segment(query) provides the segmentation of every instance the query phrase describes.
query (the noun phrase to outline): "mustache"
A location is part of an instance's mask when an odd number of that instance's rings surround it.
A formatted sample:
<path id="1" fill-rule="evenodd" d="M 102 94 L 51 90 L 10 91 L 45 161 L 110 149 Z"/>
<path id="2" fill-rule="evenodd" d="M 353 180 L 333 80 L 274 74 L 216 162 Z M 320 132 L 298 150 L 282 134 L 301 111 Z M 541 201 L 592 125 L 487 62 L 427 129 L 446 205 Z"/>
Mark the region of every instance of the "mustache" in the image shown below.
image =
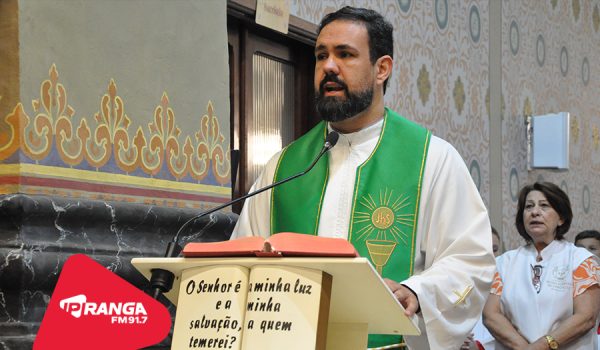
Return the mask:
<path id="1" fill-rule="evenodd" d="M 331 74 L 327 74 L 322 80 L 319 85 L 319 90 L 322 94 L 323 92 L 324 86 L 326 83 L 331 82 L 335 83 L 339 85 L 347 92 L 348 92 L 348 90 L 347 85 L 343 81 L 339 79 L 337 75 Z"/>

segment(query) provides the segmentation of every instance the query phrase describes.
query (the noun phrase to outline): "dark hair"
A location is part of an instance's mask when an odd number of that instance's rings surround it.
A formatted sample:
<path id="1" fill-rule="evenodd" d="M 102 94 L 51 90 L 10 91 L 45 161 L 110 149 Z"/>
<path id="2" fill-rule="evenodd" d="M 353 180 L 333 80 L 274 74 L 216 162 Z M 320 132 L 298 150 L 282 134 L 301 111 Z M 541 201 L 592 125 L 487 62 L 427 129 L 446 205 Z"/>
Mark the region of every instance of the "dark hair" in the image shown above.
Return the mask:
<path id="1" fill-rule="evenodd" d="M 493 227 L 491 227 L 491 231 L 493 235 L 496 235 L 496 238 L 497 236 L 500 241 L 500 236 L 497 230 Z"/>
<path id="2" fill-rule="evenodd" d="M 599 241 L 600 241 L 600 232 L 595 230 L 584 230 L 576 235 L 575 240 L 576 243 L 579 239 L 580 240 L 588 238 L 593 238 Z"/>
<path id="3" fill-rule="evenodd" d="M 533 242 L 533 240 L 526 231 L 523 220 L 523 214 L 525 207 L 526 198 L 529 193 L 534 190 L 543 193 L 552 208 L 558 213 L 559 217 L 563 220 L 563 224 L 557 227 L 555 239 L 560 240 L 564 239 L 564 235 L 569 231 L 573 216 L 570 201 L 568 195 L 555 184 L 548 182 L 537 182 L 531 185 L 527 185 L 522 188 L 519 195 L 517 212 L 515 221 L 516 227 L 520 235 L 529 243 Z"/>
<path id="4" fill-rule="evenodd" d="M 345 6 L 339 10 L 325 15 L 321 21 L 316 35 L 319 35 L 322 29 L 330 23 L 336 20 L 344 20 L 362 23 L 367 28 L 369 43 L 369 52 L 371 64 L 375 64 L 378 59 L 383 56 L 388 55 L 393 58 L 393 26 L 380 14 L 374 10 Z M 384 82 L 383 88 L 385 93 L 389 77 Z"/>
<path id="5" fill-rule="evenodd" d="M 494 234 L 497 238 L 499 243 L 498 248 L 498 252 L 501 252 L 502 250 L 502 244 L 503 246 L 502 240 L 497 230 L 492 226 L 491 229 L 492 236 L 494 236 Z M 496 252 L 494 252 L 494 255 L 496 255 Z"/>

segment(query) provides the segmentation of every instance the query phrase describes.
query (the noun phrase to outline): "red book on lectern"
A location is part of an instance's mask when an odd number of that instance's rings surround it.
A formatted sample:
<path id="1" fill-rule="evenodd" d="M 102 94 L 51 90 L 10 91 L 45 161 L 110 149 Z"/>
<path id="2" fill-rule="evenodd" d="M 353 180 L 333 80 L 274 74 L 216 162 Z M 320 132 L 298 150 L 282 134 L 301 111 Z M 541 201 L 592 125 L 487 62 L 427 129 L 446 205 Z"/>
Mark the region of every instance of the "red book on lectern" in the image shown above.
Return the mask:
<path id="1" fill-rule="evenodd" d="M 273 257 L 282 256 L 306 256 L 335 257 L 357 257 L 359 256 L 353 245 L 345 239 L 337 238 L 328 238 L 305 234 L 283 232 L 271 236 L 267 239 L 257 236 L 245 237 L 233 240 L 218 242 L 211 242 L 207 243 L 199 242 L 188 243 L 183 250 L 183 256 L 188 257 L 222 257 L 245 256 Z"/>

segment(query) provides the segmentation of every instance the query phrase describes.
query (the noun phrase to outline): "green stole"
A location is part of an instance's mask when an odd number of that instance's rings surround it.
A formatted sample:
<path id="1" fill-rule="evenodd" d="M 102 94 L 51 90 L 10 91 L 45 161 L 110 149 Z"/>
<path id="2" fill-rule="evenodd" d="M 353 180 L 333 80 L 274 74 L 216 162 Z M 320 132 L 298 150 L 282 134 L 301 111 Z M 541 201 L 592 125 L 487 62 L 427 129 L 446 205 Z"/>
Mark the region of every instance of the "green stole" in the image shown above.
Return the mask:
<path id="1" fill-rule="evenodd" d="M 396 281 L 406 280 L 413 272 L 416 232 L 421 186 L 431 132 L 421 126 L 405 119 L 386 107 L 382 130 L 377 144 L 371 155 L 357 170 L 348 238 L 360 255 L 369 259 L 381 276 Z M 297 179 L 274 188 L 271 197 L 271 234 L 279 232 L 295 232 L 317 235 L 321 208 L 328 180 L 328 154 L 326 154 L 309 173 Z M 309 165 L 321 150 L 327 131 L 326 122 L 321 122 L 306 134 L 285 148 L 280 157 L 275 173 L 274 182 L 301 172 Z M 378 347 L 400 342 L 402 337 L 391 335 L 369 335 L 369 347 Z"/>

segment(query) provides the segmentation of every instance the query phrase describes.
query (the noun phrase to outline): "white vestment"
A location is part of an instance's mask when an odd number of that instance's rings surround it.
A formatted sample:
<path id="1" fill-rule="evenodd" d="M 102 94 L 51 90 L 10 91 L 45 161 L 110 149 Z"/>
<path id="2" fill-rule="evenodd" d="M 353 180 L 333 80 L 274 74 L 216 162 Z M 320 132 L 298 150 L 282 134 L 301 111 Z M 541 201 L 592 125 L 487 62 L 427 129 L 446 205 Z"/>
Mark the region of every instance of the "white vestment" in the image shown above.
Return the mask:
<path id="1" fill-rule="evenodd" d="M 458 349 L 481 315 L 495 270 L 495 261 L 492 253 L 491 230 L 487 211 L 466 167 L 463 160 L 454 148 L 442 139 L 432 136 L 430 142 L 423 178 L 416 233 L 414 275 L 404 281 L 400 281 L 416 293 L 420 303 L 419 326 L 423 335 L 416 337 L 405 337 L 410 349 Z M 383 121 L 355 133 L 341 134 L 337 145 L 329 151 L 329 177 L 322 206 L 318 232 L 319 236 L 347 238 L 357 168 L 371 155 L 378 141 Z M 268 237 L 270 233 L 270 203 L 271 189 L 247 200 L 232 235 L 232 239 L 243 236 L 258 235 Z M 272 184 L 281 151 L 270 159 L 251 191 Z M 388 169 L 401 168 L 402 164 L 390 163 Z"/>
<path id="2" fill-rule="evenodd" d="M 581 264 L 584 260 L 594 255 L 585 249 L 576 247 L 571 242 L 555 240 L 541 251 L 542 261 L 536 262 L 537 252 L 534 246 L 530 244 L 508 252 L 500 256 L 497 261 L 498 273 L 502 281 L 503 287 L 501 297 L 501 304 L 504 314 L 519 331 L 527 341 L 531 343 L 555 330 L 568 318 L 573 315 L 573 298 L 574 285 L 573 273 Z M 560 349 L 579 350 L 586 350 L 597 349 L 597 326 L 570 344 L 560 344 Z M 532 268 L 532 266 L 541 265 L 541 286 L 538 294 L 532 283 Z M 497 342 L 496 349 L 507 349 Z"/>

